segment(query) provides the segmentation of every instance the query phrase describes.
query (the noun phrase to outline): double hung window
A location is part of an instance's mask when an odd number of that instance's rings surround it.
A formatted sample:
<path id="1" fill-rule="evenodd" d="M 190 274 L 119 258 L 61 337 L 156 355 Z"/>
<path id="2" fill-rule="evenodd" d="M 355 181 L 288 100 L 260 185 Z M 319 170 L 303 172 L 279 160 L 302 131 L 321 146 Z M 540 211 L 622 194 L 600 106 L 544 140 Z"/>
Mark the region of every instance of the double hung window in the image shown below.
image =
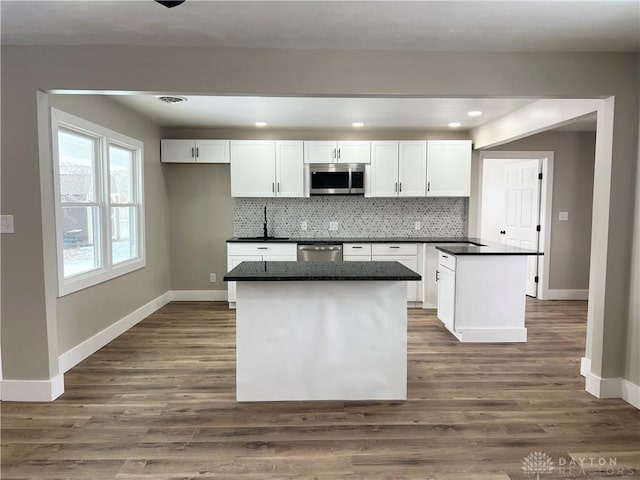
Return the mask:
<path id="1" fill-rule="evenodd" d="M 54 181 L 58 267 L 58 283 L 60 296 L 97 284 L 145 266 L 143 186 L 143 147 L 142 142 L 58 110 L 52 108 L 52 154 L 54 166 Z"/>

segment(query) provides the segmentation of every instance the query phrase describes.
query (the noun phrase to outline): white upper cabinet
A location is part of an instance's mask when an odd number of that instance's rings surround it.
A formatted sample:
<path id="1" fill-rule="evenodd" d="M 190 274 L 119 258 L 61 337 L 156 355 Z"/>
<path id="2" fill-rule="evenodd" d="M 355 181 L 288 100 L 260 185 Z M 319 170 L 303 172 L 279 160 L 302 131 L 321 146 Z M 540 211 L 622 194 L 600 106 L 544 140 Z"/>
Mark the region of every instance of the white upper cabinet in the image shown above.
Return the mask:
<path id="1" fill-rule="evenodd" d="M 426 192 L 426 170 L 427 166 L 426 155 L 426 148 L 427 146 L 425 141 L 401 141 L 399 144 L 399 171 L 398 175 L 399 185 L 399 196 L 403 197 L 417 197 L 424 196 Z"/>
<path id="2" fill-rule="evenodd" d="M 166 163 L 229 163 L 230 144 L 229 140 L 194 140 L 172 139 L 161 139 L 161 162 Z"/>
<path id="3" fill-rule="evenodd" d="M 426 181 L 426 141 L 373 141 L 371 145 L 371 165 L 368 171 L 369 181 L 369 191 L 368 196 L 375 197 L 419 197 L 425 195 Z"/>
<path id="4" fill-rule="evenodd" d="M 371 165 L 368 171 L 369 192 L 369 196 L 376 197 L 398 197 L 398 175 L 399 153 L 399 146 L 397 141 L 373 141 L 371 144 Z"/>
<path id="5" fill-rule="evenodd" d="M 304 141 L 304 163 L 370 163 L 371 155 L 371 142 L 367 141 Z"/>
<path id="6" fill-rule="evenodd" d="M 276 196 L 281 197 L 304 197 L 304 173 L 303 150 L 303 141 L 276 141 Z"/>
<path id="7" fill-rule="evenodd" d="M 231 197 L 275 197 L 276 181 L 275 141 L 240 140 L 230 142 L 230 152 L 231 166 L 230 170 L 231 184 Z"/>
<path id="8" fill-rule="evenodd" d="M 304 181 L 303 166 L 303 143 L 299 141 L 265 141 L 244 140 L 240 141 L 231 141 L 231 197 L 302 197 Z"/>
<path id="9" fill-rule="evenodd" d="M 427 196 L 454 197 L 470 197 L 470 181 L 472 140 L 437 140 L 427 142 Z"/>

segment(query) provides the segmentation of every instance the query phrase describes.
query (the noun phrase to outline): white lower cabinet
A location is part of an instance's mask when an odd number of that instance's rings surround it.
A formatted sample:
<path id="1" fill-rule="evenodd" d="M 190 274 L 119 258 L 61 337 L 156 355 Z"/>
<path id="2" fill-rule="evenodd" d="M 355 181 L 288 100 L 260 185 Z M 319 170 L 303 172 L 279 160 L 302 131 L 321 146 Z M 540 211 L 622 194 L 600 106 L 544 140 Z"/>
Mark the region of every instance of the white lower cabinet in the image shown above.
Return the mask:
<path id="1" fill-rule="evenodd" d="M 293 243 L 238 243 L 227 243 L 227 271 L 229 271 L 239 264 L 244 261 L 297 261 L 297 244 Z M 228 294 L 228 302 L 234 305 L 236 300 L 236 282 L 227 282 Z"/>
<path id="2" fill-rule="evenodd" d="M 373 261 L 397 261 L 422 276 L 422 260 L 421 249 L 418 244 L 410 243 L 375 243 L 371 245 L 371 257 Z M 422 300 L 422 282 L 407 282 L 407 301 L 412 302 L 418 302 Z"/>
<path id="3" fill-rule="evenodd" d="M 446 263 L 448 256 L 441 253 L 440 260 L 436 274 L 437 284 L 437 315 L 449 331 L 454 331 L 455 302 L 455 264 L 450 262 Z"/>
<path id="4" fill-rule="evenodd" d="M 444 325 L 459 341 L 476 343 L 527 342 L 527 330 L 525 326 L 526 273 L 527 257 L 519 255 L 453 255 L 440 251 L 438 267 L 438 284 L 437 315 Z"/>
<path id="5" fill-rule="evenodd" d="M 343 261 L 371 261 L 371 244 L 363 243 L 344 243 L 343 246 Z"/>

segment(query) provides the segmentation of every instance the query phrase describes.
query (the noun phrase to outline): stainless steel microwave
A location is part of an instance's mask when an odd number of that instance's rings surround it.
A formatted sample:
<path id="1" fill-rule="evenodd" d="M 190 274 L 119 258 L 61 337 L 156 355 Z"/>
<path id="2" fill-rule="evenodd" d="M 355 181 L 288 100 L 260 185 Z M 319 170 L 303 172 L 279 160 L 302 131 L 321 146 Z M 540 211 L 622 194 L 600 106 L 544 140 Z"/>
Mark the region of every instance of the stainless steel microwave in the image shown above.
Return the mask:
<path id="1" fill-rule="evenodd" d="M 309 189 L 310 195 L 355 195 L 364 194 L 364 184 L 365 166 L 361 164 L 310 164 L 309 169 Z"/>

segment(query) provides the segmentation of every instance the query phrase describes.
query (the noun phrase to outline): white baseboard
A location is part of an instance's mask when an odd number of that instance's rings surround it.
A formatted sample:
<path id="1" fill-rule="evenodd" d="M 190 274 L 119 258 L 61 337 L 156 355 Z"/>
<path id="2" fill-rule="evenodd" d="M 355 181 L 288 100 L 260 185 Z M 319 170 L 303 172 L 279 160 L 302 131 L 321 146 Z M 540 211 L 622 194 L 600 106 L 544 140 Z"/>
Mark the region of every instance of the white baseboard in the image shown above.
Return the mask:
<path id="1" fill-rule="evenodd" d="M 588 289 L 549 289 L 546 296 L 545 296 L 544 300 L 588 300 Z"/>
<path id="2" fill-rule="evenodd" d="M 461 342 L 476 343 L 521 343 L 527 341 L 527 329 L 523 327 L 519 328 L 463 328 L 457 329 L 453 333 Z"/>
<path id="3" fill-rule="evenodd" d="M 157 310 L 171 301 L 171 292 L 166 292 L 136 310 L 108 327 L 59 356 L 59 367 L 61 372 L 66 372 L 86 358 L 100 349 Z"/>
<path id="4" fill-rule="evenodd" d="M 171 301 L 227 301 L 227 290 L 174 290 L 170 292 L 171 296 Z"/>
<path id="5" fill-rule="evenodd" d="M 48 380 L 12 380 L 8 379 L 2 380 L 2 401 L 40 402 L 51 402 L 64 393 L 64 378 L 62 373 Z"/>
<path id="6" fill-rule="evenodd" d="M 581 360 L 581 374 L 586 377 L 585 386 L 585 390 L 596 397 L 601 399 L 612 398 L 620 398 L 627 402 L 636 408 L 640 410 L 640 385 L 637 385 L 626 379 L 620 377 L 602 378 L 592 373 L 590 369 L 591 365 L 591 360 L 584 357 Z"/>

